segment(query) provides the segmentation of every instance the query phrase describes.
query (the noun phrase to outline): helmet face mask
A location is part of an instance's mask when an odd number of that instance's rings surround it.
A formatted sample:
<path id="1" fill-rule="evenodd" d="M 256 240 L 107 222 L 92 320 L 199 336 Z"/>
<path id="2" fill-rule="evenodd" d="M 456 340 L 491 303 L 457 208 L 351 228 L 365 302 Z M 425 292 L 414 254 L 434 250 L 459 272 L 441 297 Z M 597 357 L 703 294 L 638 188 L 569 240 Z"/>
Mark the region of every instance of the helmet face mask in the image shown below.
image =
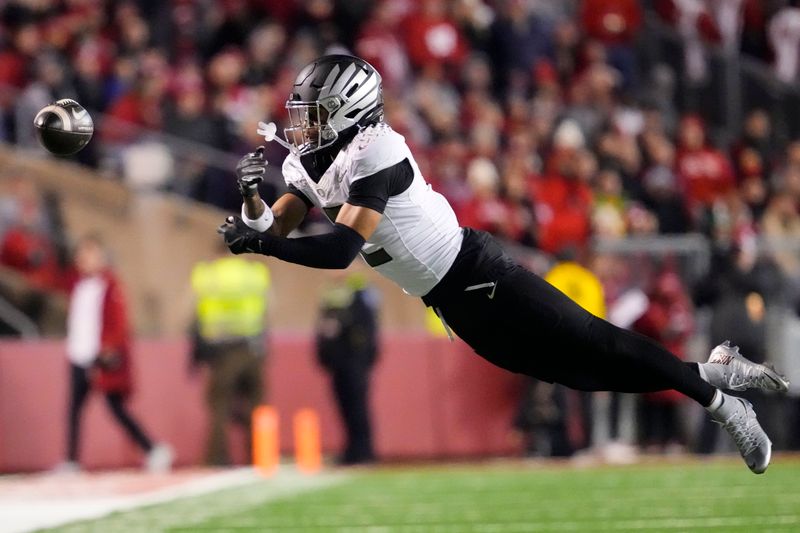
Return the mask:
<path id="1" fill-rule="evenodd" d="M 295 101 L 289 100 L 286 104 L 289 120 L 289 126 L 283 130 L 286 140 L 290 145 L 293 152 L 298 155 L 303 155 L 314 152 L 335 142 L 338 137 L 338 132 L 327 122 L 330 114 L 327 108 L 318 101 L 310 102 Z"/>
<path id="2" fill-rule="evenodd" d="M 381 77 L 371 65 L 357 57 L 342 55 L 332 55 L 319 58 L 302 69 L 298 75 L 286 106 L 289 122 L 284 131 L 287 147 L 295 154 L 300 156 L 316 152 L 335 143 L 344 132 L 356 127 L 360 129 L 370 124 L 381 121 L 383 117 L 383 102 Z"/>

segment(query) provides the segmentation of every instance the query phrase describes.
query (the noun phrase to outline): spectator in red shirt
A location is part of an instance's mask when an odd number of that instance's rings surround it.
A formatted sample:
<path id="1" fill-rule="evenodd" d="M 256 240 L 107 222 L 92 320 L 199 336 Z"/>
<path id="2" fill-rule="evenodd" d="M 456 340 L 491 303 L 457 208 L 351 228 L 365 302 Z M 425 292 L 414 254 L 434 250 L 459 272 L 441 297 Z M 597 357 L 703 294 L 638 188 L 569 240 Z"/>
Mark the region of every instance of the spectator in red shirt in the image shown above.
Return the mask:
<path id="1" fill-rule="evenodd" d="M 576 245 L 582 246 L 587 243 L 591 230 L 592 193 L 588 183 L 596 170 L 597 163 L 591 152 L 582 149 L 566 151 L 559 159 L 556 168 L 557 172 L 549 175 L 536 184 L 535 191 L 537 220 L 539 225 L 539 247 L 547 253 L 555 253 L 567 247 Z"/>
<path id="2" fill-rule="evenodd" d="M 8 85 L 15 88 L 23 88 L 27 80 L 28 63 L 38 55 L 42 47 L 41 29 L 36 25 L 31 23 L 24 23 L 9 31 L 11 45 L 4 49 L 0 46 L 0 85 Z"/>
<path id="3" fill-rule="evenodd" d="M 172 450 L 167 446 L 154 444 L 127 410 L 125 402 L 133 389 L 130 355 L 131 342 L 127 316 L 127 308 L 119 282 L 108 264 L 107 253 L 100 239 L 95 236 L 86 236 L 78 243 L 75 255 L 75 276 L 70 285 L 70 297 L 67 325 L 66 351 L 70 364 L 70 399 L 67 461 L 58 468 L 63 471 L 79 470 L 78 462 L 80 417 L 89 394 L 93 388 L 103 394 L 117 422 L 124 428 L 128 435 L 146 454 L 147 469 L 158 471 L 168 470 L 172 461 Z"/>
<path id="4" fill-rule="evenodd" d="M 48 231 L 46 216 L 39 194 L 29 182 L 19 180 L 16 184 L 14 203 L 15 211 L 13 222 L 4 231 L 0 240 L 0 263 L 21 273 L 29 282 L 42 289 L 50 289 L 56 287 L 60 272 L 56 247 Z"/>
<path id="5" fill-rule="evenodd" d="M 0 250 L 0 264 L 10 267 L 24 275 L 30 282 L 39 287 L 46 288 L 54 286 L 58 275 L 58 267 L 54 247 L 47 236 L 39 232 L 30 224 L 24 221 L 12 227 L 4 234 Z"/>
<path id="6" fill-rule="evenodd" d="M 106 112 L 106 117 L 113 120 L 102 125 L 102 133 L 103 139 L 109 142 L 124 142 L 132 140 L 138 132 L 125 128 L 125 124 L 152 129 L 160 129 L 163 124 L 163 104 L 170 77 L 169 67 L 163 54 L 154 50 L 141 57 L 136 76 L 132 87 L 128 88 L 114 101 L 109 106 Z"/>
<path id="7" fill-rule="evenodd" d="M 364 23 L 354 46 L 355 53 L 375 67 L 381 74 L 385 89 L 393 90 L 402 89 L 409 83 L 409 69 L 408 60 L 402 42 L 396 34 L 395 29 L 398 23 L 397 16 L 399 11 L 392 6 L 392 2 L 384 0 L 376 4 L 370 16 Z"/>
<path id="8" fill-rule="evenodd" d="M 629 46 L 633 44 L 642 23 L 642 10 L 637 0 L 583 0 L 580 15 L 581 22 L 588 37 L 599 41 L 605 45 L 615 45 L 620 44 Z"/>
<path id="9" fill-rule="evenodd" d="M 679 148 L 676 160 L 676 170 L 682 185 L 690 210 L 695 217 L 699 217 L 701 211 L 708 208 L 715 200 L 729 191 L 735 186 L 735 180 L 732 165 L 726 156 L 720 151 L 707 144 L 705 128 L 701 118 L 695 115 L 686 115 L 681 120 L 679 128 Z"/>
<path id="10" fill-rule="evenodd" d="M 642 11 L 639 0 L 583 0 L 580 12 L 580 20 L 584 31 L 590 39 L 598 41 L 606 47 L 609 63 L 621 72 L 623 79 L 623 88 L 628 89 L 636 86 L 636 70 L 635 41 L 642 24 Z"/>
<path id="11" fill-rule="evenodd" d="M 447 8 L 444 0 L 422 0 L 417 10 L 404 21 L 404 31 L 405 45 L 413 68 L 421 69 L 433 66 L 442 65 L 454 73 L 466 57 L 468 50 L 467 44 L 460 30 L 447 15 Z"/>

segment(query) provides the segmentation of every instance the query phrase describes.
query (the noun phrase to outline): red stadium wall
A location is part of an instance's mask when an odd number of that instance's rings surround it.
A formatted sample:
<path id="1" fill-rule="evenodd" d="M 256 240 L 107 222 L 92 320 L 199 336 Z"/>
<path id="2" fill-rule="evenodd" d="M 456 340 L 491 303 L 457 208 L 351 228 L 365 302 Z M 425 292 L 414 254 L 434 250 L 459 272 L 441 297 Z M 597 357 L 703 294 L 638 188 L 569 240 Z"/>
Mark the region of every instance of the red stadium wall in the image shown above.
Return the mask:
<path id="1" fill-rule="evenodd" d="M 383 347 L 372 385 L 372 402 L 377 452 L 383 457 L 409 459 L 478 456 L 515 453 L 516 449 L 510 437 L 510 426 L 522 382 L 520 377 L 492 367 L 461 342 L 451 343 L 445 339 L 432 339 L 422 335 L 397 334 L 384 336 Z M 0 472 L 48 469 L 62 460 L 65 446 L 67 387 L 67 366 L 61 341 L 14 342 L 0 342 Z M 189 374 L 186 342 L 179 340 L 144 340 L 135 344 L 136 391 L 130 401 L 131 409 L 154 439 L 170 442 L 176 449 L 178 465 L 201 464 L 206 434 L 204 374 Z M 338 449 L 342 436 L 326 376 L 317 367 L 307 335 L 275 334 L 272 339 L 266 372 L 269 398 L 281 415 L 281 444 L 285 453 L 291 452 L 291 413 L 302 407 L 314 407 L 320 414 L 324 450 L 332 452 Z M 81 461 L 88 469 L 138 465 L 141 455 L 114 424 L 100 397 L 92 396 L 84 413 Z"/>

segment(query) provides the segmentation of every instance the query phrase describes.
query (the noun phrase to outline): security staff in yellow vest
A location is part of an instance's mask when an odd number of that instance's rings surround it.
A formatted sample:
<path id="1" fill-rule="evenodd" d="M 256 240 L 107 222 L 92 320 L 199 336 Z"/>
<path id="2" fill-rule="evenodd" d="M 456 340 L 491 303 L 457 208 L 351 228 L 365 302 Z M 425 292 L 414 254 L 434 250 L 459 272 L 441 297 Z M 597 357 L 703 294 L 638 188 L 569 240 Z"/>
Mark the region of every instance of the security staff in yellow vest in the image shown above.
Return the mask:
<path id="1" fill-rule="evenodd" d="M 266 348 L 265 328 L 268 290 L 270 286 L 270 272 L 263 263 L 247 260 L 242 257 L 226 255 L 211 261 L 197 263 L 192 272 L 191 283 L 196 299 L 196 314 L 193 329 L 193 361 L 194 365 L 207 364 L 210 370 L 207 388 L 207 399 L 210 411 L 207 462 L 213 465 L 230 465 L 225 428 L 230 420 L 243 427 L 249 456 L 251 411 L 261 402 L 263 394 L 263 364 Z"/>

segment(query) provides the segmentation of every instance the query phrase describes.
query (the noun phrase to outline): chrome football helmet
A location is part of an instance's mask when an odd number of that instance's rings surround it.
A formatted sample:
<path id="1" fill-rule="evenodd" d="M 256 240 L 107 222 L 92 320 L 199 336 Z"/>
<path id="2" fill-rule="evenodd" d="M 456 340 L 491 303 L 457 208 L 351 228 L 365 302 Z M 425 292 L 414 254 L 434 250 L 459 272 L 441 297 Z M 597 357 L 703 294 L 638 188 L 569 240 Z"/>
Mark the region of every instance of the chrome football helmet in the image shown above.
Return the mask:
<path id="1" fill-rule="evenodd" d="M 354 128 L 361 128 L 383 120 L 382 78 L 370 64 L 359 58 L 346 55 L 327 55 L 319 58 L 303 68 L 297 76 L 286 107 L 290 124 L 283 130 L 287 147 L 296 155 L 306 155 L 331 145 L 344 133 Z"/>

